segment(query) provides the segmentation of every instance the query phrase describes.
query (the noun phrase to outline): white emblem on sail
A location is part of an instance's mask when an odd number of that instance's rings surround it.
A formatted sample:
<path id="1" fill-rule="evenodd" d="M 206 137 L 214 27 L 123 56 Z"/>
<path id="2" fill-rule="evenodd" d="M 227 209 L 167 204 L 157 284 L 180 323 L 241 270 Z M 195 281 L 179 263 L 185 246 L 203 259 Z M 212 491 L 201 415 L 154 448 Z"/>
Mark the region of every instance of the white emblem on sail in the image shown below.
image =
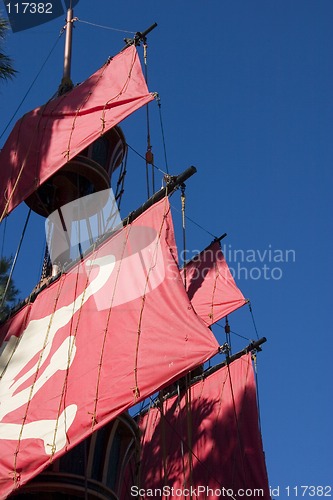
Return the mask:
<path id="1" fill-rule="evenodd" d="M 0 439 L 14 440 L 31 439 L 41 439 L 44 443 L 45 452 L 50 455 L 62 449 L 66 444 L 66 432 L 73 423 L 77 412 L 77 407 L 74 403 L 66 407 L 60 415 L 55 411 L 52 419 L 22 423 L 26 406 L 57 372 L 67 370 L 74 360 L 76 353 L 75 338 L 70 334 L 54 352 L 54 346 L 60 342 L 56 340 L 58 331 L 69 324 L 74 314 L 80 310 L 90 297 L 94 298 L 96 310 L 99 311 L 127 303 L 150 292 L 162 283 L 165 278 L 163 256 L 159 243 L 159 237 L 155 230 L 146 227 L 127 235 L 115 240 L 115 245 L 122 249 L 125 241 L 134 252 L 117 262 L 115 256 L 111 254 L 85 261 L 88 277 L 90 273 L 90 268 L 95 268 L 98 272 L 93 272 L 86 288 L 73 302 L 40 319 L 30 321 L 19 339 L 13 334 L 0 348 L 0 366 L 4 370 L 0 376 Z M 22 407 L 22 412 L 16 423 L 8 422 L 9 414 Z M 107 283 L 112 293 L 112 303 L 110 303 L 110 293 L 99 293 Z M 29 383 L 35 376 L 38 371 L 37 377 L 34 382 Z"/>
<path id="2" fill-rule="evenodd" d="M 4 418 L 12 412 L 27 404 L 56 372 L 67 369 L 73 361 L 76 353 L 74 336 L 68 336 L 54 353 L 49 358 L 53 343 L 59 330 L 69 323 L 74 314 L 81 308 L 92 295 L 102 289 L 109 279 L 114 268 L 115 260 L 113 254 L 86 262 L 86 266 L 98 266 L 99 272 L 82 293 L 72 303 L 57 310 L 53 314 L 37 320 L 31 320 L 22 335 L 19 344 L 17 337 L 12 336 L 1 346 L 0 355 L 0 366 L 5 367 L 0 379 L 0 439 L 15 440 L 32 438 L 43 440 L 45 452 L 50 455 L 62 449 L 66 443 L 66 432 L 76 418 L 77 405 L 68 405 L 59 416 L 54 415 L 54 419 L 31 422 L 23 424 L 3 422 Z M 36 379 L 34 384 L 20 390 L 20 386 L 36 373 L 37 366 L 42 373 Z M 48 341 L 44 347 L 45 337 L 42 332 L 48 332 Z M 34 358 L 36 360 L 25 373 L 24 370 Z M 40 370 L 43 366 L 44 370 Z"/>

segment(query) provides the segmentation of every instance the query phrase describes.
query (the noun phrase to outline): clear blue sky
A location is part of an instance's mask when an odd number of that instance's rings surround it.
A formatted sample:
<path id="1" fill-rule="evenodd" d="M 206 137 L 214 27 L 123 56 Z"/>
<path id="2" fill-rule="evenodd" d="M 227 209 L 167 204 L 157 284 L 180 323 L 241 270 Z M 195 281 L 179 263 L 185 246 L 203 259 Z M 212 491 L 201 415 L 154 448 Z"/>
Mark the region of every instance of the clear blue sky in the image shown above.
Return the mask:
<path id="1" fill-rule="evenodd" d="M 199 172 L 187 183 L 188 215 L 201 226 L 214 235 L 229 233 L 224 242 L 241 289 L 251 300 L 259 336 L 269 338 L 258 358 L 262 430 L 270 484 L 281 489 L 279 498 L 286 498 L 285 486 L 332 485 L 333 444 L 332 417 L 332 313 L 331 296 L 333 241 L 332 237 L 333 87 L 333 2 L 329 0 L 222 0 L 163 2 L 150 0 L 120 2 L 80 0 L 74 12 L 80 20 L 128 31 L 141 31 L 156 21 L 159 27 L 149 36 L 149 88 L 160 93 L 169 167 L 172 173 L 178 173 L 193 164 Z M 42 26 L 8 36 L 5 49 L 13 58 L 18 74 L 14 81 L 0 86 L 1 128 L 5 127 L 49 53 L 65 21 L 60 18 Z M 75 26 L 72 75 L 74 82 L 80 82 L 123 46 L 123 37 L 130 35 L 77 22 Z M 17 115 L 44 103 L 57 90 L 62 74 L 63 36 Z M 38 216 L 32 223 L 33 234 L 21 251 L 30 259 L 28 264 L 19 263 L 14 280 L 25 295 L 37 281 L 42 256 L 43 228 Z M 129 160 L 132 179 L 128 194 L 133 208 L 145 199 L 144 164 L 132 153 Z M 145 112 L 139 112 L 137 117 L 123 127 L 129 144 L 145 154 Z M 5 254 L 14 253 L 26 210 L 20 206 L 8 220 Z M 229 317 L 232 331 L 249 338 L 256 337 L 248 308 Z M 155 162 L 164 169 L 164 161 L 157 105 L 151 105 L 152 139 Z M 188 222 L 188 247 L 191 251 L 202 248 L 213 239 L 207 232 Z M 233 334 L 233 351 L 239 350 L 248 341 Z M 225 336 L 221 327 L 214 330 L 222 344 Z M 171 202 L 179 208 L 179 197 L 176 193 Z"/>

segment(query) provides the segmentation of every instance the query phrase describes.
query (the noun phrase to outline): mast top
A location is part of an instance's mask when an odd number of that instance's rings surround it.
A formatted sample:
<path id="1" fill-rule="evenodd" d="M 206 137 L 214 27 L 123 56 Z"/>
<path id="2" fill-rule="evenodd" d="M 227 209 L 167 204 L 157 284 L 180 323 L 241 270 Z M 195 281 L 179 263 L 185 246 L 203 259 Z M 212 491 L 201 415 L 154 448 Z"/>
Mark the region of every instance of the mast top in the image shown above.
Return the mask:
<path id="1" fill-rule="evenodd" d="M 66 35 L 64 55 L 64 62 L 63 77 L 60 85 L 58 91 L 59 96 L 65 93 L 73 88 L 73 83 L 71 79 L 71 69 L 72 47 L 72 42 L 73 24 L 76 19 L 73 14 L 73 9 L 70 7 L 67 11 L 66 25 L 65 26 L 66 31 Z"/>
<path id="2" fill-rule="evenodd" d="M 132 45 L 138 46 L 141 42 L 145 43 L 146 41 L 146 37 L 151 31 L 157 27 L 157 23 L 155 22 L 148 28 L 145 31 L 136 33 L 133 39 L 129 38 L 125 38 L 124 41 L 127 44 L 123 47 L 122 51 L 126 49 L 128 47 Z"/>

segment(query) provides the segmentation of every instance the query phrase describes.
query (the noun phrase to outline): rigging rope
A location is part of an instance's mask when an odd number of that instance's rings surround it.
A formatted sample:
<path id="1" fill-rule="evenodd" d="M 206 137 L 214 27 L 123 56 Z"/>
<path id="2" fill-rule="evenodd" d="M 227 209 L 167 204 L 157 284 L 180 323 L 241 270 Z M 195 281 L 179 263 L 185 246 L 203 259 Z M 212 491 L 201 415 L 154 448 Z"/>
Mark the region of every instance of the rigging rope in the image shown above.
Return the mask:
<path id="1" fill-rule="evenodd" d="M 220 238 L 219 237 L 209 231 L 191 218 L 187 215 L 185 215 L 185 219 L 186 219 L 203 231 L 211 236 L 214 240 L 218 240 Z M 146 158 L 133 148 L 130 144 L 126 143 L 126 146 L 136 154 L 142 159 L 145 160 L 145 159 Z M 154 164 L 153 167 L 163 174 L 165 176 L 170 178 L 169 174 L 164 171 L 160 168 Z M 180 209 L 174 205 L 170 204 L 171 208 L 176 211 L 176 212 L 181 213 Z"/>
<path id="2" fill-rule="evenodd" d="M 184 257 L 185 259 L 187 249 L 186 248 L 186 226 L 185 222 L 186 218 L 185 213 L 185 206 L 186 202 L 185 189 L 186 187 L 184 183 L 181 186 L 181 201 L 182 221 L 182 225 L 183 243 L 183 247 Z M 186 267 L 185 265 L 183 269 L 184 285 L 185 289 L 187 289 L 186 274 Z"/>
<path id="3" fill-rule="evenodd" d="M 184 450 L 184 444 L 188 451 L 190 450 L 188 445 L 176 428 L 172 426 L 170 421 L 167 418 L 163 412 L 161 412 L 160 406 L 155 404 L 155 403 L 150 396 L 151 403 L 152 401 L 152 406 L 156 407 L 162 417 L 172 429 L 175 435 L 179 438 L 180 442 L 181 449 Z M 213 479 L 220 488 L 224 488 L 223 484 L 213 475 L 211 471 L 203 461 L 199 457 L 192 449 L 191 451 L 192 455 L 196 460 L 206 471 L 211 479 Z M 229 499 L 236 500 L 236 499 L 233 495 L 229 494 Z M 179 403 L 180 405 L 180 392 L 178 392 Z M 205 382 L 205 378 L 202 381 L 203 385 Z M 185 469 L 184 472 L 185 475 Z"/>
<path id="4" fill-rule="evenodd" d="M 165 165 L 167 174 L 169 174 L 168 162 L 167 160 L 166 145 L 164 131 L 163 123 L 162 119 L 161 106 L 161 100 L 159 94 L 156 95 L 156 99 L 158 106 L 159 110 L 159 114 L 161 130 L 162 138 L 164 153 Z"/>
<path id="5" fill-rule="evenodd" d="M 114 195 L 115 199 L 118 209 L 119 212 L 122 199 L 122 196 L 124 192 L 124 186 L 127 170 L 128 149 L 126 146 L 125 151 L 124 158 L 123 158 L 121 166 L 119 170 L 119 174 L 115 192 Z M 108 225 L 108 220 L 107 223 Z"/>
<path id="6" fill-rule="evenodd" d="M 145 158 L 146 160 L 146 172 L 147 192 L 148 198 L 150 197 L 149 178 L 149 170 L 148 166 L 151 165 L 152 190 L 153 194 L 155 191 L 155 184 L 154 167 L 153 165 L 154 161 L 154 157 L 152 151 L 151 139 L 150 134 L 150 128 L 149 107 L 149 103 L 147 103 L 145 107 L 146 109 L 146 116 L 147 138 L 147 149 Z M 147 52 L 147 48 L 148 46 L 145 39 L 144 41 L 144 46 L 143 44 L 144 52 L 144 59 L 145 81 L 148 88 L 148 75 Z"/>
<path id="7" fill-rule="evenodd" d="M 249 308 L 251 315 L 254 327 L 257 337 L 258 341 L 259 339 L 258 331 L 257 329 L 252 308 L 251 301 L 248 301 Z"/>
<path id="8" fill-rule="evenodd" d="M 193 447 L 192 432 L 192 406 L 191 387 L 190 380 L 191 376 L 191 372 L 185 376 L 186 391 L 185 389 L 186 412 L 187 428 L 188 447 L 189 469 L 189 476 L 190 496 L 190 500 L 192 500 L 193 474 L 193 452 L 192 445 Z"/>
<path id="9" fill-rule="evenodd" d="M 151 198 L 150 197 L 149 181 L 149 177 L 148 162 L 146 158 L 146 181 L 147 195 L 147 199 Z"/>
<path id="10" fill-rule="evenodd" d="M 97 380 L 96 385 L 96 391 L 94 403 L 94 408 L 92 416 L 92 431 L 97 423 L 97 408 L 99 396 L 99 388 L 102 372 L 102 368 L 105 349 L 107 337 L 112 310 L 120 273 L 129 236 L 132 226 L 127 224 L 126 229 L 126 236 L 125 236 L 122 248 L 118 267 L 115 276 L 115 282 L 108 311 L 106 321 L 102 343 L 99 363 L 98 368 Z"/>
<path id="11" fill-rule="evenodd" d="M 258 421 L 260 432 L 262 435 L 261 420 L 260 404 L 259 395 L 259 382 L 258 378 L 257 361 L 257 356 L 255 351 L 253 354 L 252 352 L 252 358 L 254 365 L 255 378 L 256 386 L 256 397 L 257 401 L 258 417 Z"/>
<path id="12" fill-rule="evenodd" d="M 229 357 L 228 355 L 226 359 L 227 365 L 228 375 L 230 383 L 231 394 L 232 398 L 233 409 L 236 426 L 237 431 L 237 435 L 239 447 L 241 459 L 241 463 L 243 472 L 244 486 L 246 486 L 246 473 L 243 454 L 244 452 L 244 447 L 242 442 L 237 412 L 235 400 L 231 374 L 230 367 Z M 236 460 L 236 455 L 234 459 Z"/>
<path id="13" fill-rule="evenodd" d="M 231 332 L 232 334 L 244 339 L 249 341 L 251 342 L 254 340 L 251 338 L 249 338 L 235 332 L 236 331 L 230 330 L 230 334 Z"/>
<path id="14" fill-rule="evenodd" d="M 38 131 L 43 114 L 42 112 L 38 117 L 38 121 L 33 131 L 32 135 L 31 140 L 21 164 L 20 169 L 18 173 L 12 188 L 11 194 L 7 197 L 7 189 L 6 187 L 4 197 L 6 202 L 2 213 L 0 216 L 0 223 L 7 215 L 8 208 L 16 190 L 24 169 L 26 165 L 27 160 L 29 156 L 31 148 L 33 144 L 33 141 Z M 50 98 L 48 102 L 44 105 L 44 109 L 48 105 L 52 98 Z M 37 167 L 37 163 L 35 166 L 36 171 L 35 172 L 35 176 L 36 178 Z M 40 138 L 43 139 L 43 136 Z"/>
<path id="15" fill-rule="evenodd" d="M 209 235 L 214 239 L 218 239 L 217 235 L 212 233 L 195 221 L 190 217 L 187 215 L 185 215 L 185 218 L 200 229 Z M 130 144 L 126 143 L 126 146 L 138 156 L 142 159 L 146 161 L 146 160 L 145 156 L 141 155 L 138 151 L 133 148 Z M 152 167 L 159 171 L 159 172 L 165 176 L 169 175 L 168 171 L 166 172 L 164 171 L 159 167 L 155 164 L 152 164 Z M 182 211 L 180 209 L 175 206 L 171 204 L 172 209 L 173 209 L 179 213 Z"/>
<path id="16" fill-rule="evenodd" d="M 1 132 L 0 139 L 1 139 L 7 130 L 13 120 L 17 114 L 21 107 L 31 90 L 41 73 L 48 60 L 56 47 L 57 44 L 64 31 L 65 30 L 61 30 L 56 41 L 52 47 L 36 76 L 30 85 L 28 89 L 19 104 L 14 113 L 10 119 L 2 133 Z"/>
<path id="17" fill-rule="evenodd" d="M 26 230 L 29 220 L 31 212 L 31 207 L 28 212 L 24 227 L 21 236 L 17 250 L 15 255 L 13 261 L 10 272 L 8 276 L 7 282 L 1 299 L 0 308 L 2 308 L 3 304 L 4 304 L 6 295 L 10 284 L 15 267 L 20 250 L 22 245 Z"/>
<path id="18" fill-rule="evenodd" d="M 82 23 L 96 27 L 123 33 L 131 34 L 135 35 L 136 33 L 137 32 L 121 29 L 119 29 L 108 26 L 101 25 L 87 21 L 83 20 L 79 18 L 76 18 L 77 21 Z"/>
<path id="19" fill-rule="evenodd" d="M 252 338 L 246 337 L 232 330 L 230 330 L 230 333 L 251 342 L 254 340 Z M 225 326 L 221 325 L 220 322 L 216 322 L 215 324 L 214 322 L 214 326 L 218 326 L 220 328 L 225 329 Z"/>
<path id="20" fill-rule="evenodd" d="M 151 276 L 151 274 L 156 266 L 156 262 L 158 257 L 158 250 L 160 243 L 163 227 L 165 225 L 168 212 L 167 204 L 164 202 L 164 212 L 155 247 L 151 257 L 151 264 L 148 270 L 147 274 L 144 288 L 142 296 L 142 300 L 138 326 L 136 344 L 135 359 L 134 372 L 135 386 L 133 390 L 134 396 L 134 403 L 140 395 L 139 385 L 138 378 L 138 373 L 139 349 L 141 337 L 142 324 L 146 298 L 147 294 L 149 291 L 149 287 Z M 167 195 L 164 200 L 166 201 L 168 200 Z"/>
<path id="21" fill-rule="evenodd" d="M 161 434 L 162 460 L 163 466 L 164 482 L 164 486 L 167 486 L 168 477 L 167 470 L 167 459 L 166 442 L 165 421 L 165 419 L 161 419 Z M 163 414 L 164 409 L 163 400 L 163 396 L 159 399 L 160 410 Z M 163 395 L 163 390 L 162 393 Z M 148 423 L 148 418 L 147 421 Z"/>
<path id="22" fill-rule="evenodd" d="M 189 480 L 190 492 L 191 490 L 190 499 L 192 500 L 193 472 L 193 467 L 192 444 L 192 423 L 191 400 L 191 392 L 190 377 L 190 373 L 185 375 L 185 389 L 186 411 L 187 430 L 189 461 L 189 467 L 190 471 Z M 181 186 L 181 200 L 182 220 L 183 242 L 183 247 L 184 257 L 186 254 L 187 249 L 186 246 L 186 219 L 185 215 L 186 205 L 186 197 L 185 192 L 186 186 L 184 182 Z M 186 277 L 186 265 L 183 269 L 184 285 L 185 289 L 187 288 Z M 186 486 L 184 483 L 184 487 Z"/>
<path id="23" fill-rule="evenodd" d="M 184 442 L 180 435 L 180 443 L 181 453 L 182 463 L 183 483 L 183 487 L 187 486 L 186 485 L 186 480 L 185 463 L 184 444 Z M 177 384 L 177 398 L 178 414 L 180 417 L 181 413 L 181 408 L 180 403 L 181 399 L 180 392 L 180 384 L 178 379 Z M 163 419 L 166 420 L 166 415 L 162 414 Z"/>
<path id="24" fill-rule="evenodd" d="M 7 213 L 7 211 L 24 169 L 35 137 L 33 135 L 27 151 L 14 184 L 13 185 L 11 193 L 6 200 L 6 204 L 0 219 L 1 221 Z M 102 123 L 101 134 L 104 132 L 106 108 L 108 104 L 119 97 L 125 89 L 131 76 L 132 69 L 135 63 L 135 54 L 133 54 L 132 62 L 127 79 L 124 83 L 123 87 L 119 90 L 118 94 L 114 96 L 105 103 L 102 111 L 102 115 L 101 119 Z M 75 127 L 77 118 L 82 106 L 86 104 L 92 94 L 91 90 L 84 98 L 79 108 L 77 109 L 73 119 L 72 129 L 69 135 L 67 149 L 64 153 L 64 158 L 70 159 L 70 152 L 72 137 Z M 104 71 L 108 64 L 108 61 L 104 66 L 100 74 L 98 80 L 93 84 L 96 85 L 102 77 Z M 51 100 L 51 99 L 43 106 L 43 111 L 40 115 L 38 121 L 42 119 L 44 111 Z M 62 99 L 59 99 L 56 106 L 52 110 L 53 114 L 56 110 L 56 108 L 62 104 Z M 37 134 L 39 123 L 37 123 L 35 129 L 34 134 Z M 38 179 L 38 175 L 36 170 L 35 174 L 36 179 Z M 43 139 L 43 135 L 41 135 L 41 142 Z M 38 164 L 36 162 L 36 169 Z M 44 134 L 46 129 L 44 129 Z"/>
<path id="25" fill-rule="evenodd" d="M 130 149 L 142 159 L 146 161 L 146 158 L 133 148 L 130 144 L 126 143 L 127 147 Z M 152 166 L 152 167 L 156 169 L 164 175 L 168 175 L 167 172 L 164 171 L 153 163 Z"/>
<path id="26" fill-rule="evenodd" d="M 226 316 L 225 321 L 225 327 L 226 341 L 229 347 L 229 350 L 228 355 L 232 354 L 231 337 L 230 335 L 231 331 L 230 326 L 228 320 L 228 316 Z"/>
<path id="27" fill-rule="evenodd" d="M 185 215 L 185 218 L 192 223 L 208 234 L 215 239 L 218 239 L 218 237 L 206 229 L 198 223 L 192 219 L 187 215 Z M 171 206 L 175 211 L 180 212 L 180 210 L 175 206 L 171 204 Z"/>
<path id="28" fill-rule="evenodd" d="M 47 347 L 49 335 L 54 315 L 56 311 L 58 301 L 60 297 L 60 294 L 63 283 L 63 281 L 59 280 L 59 283 L 56 296 L 54 302 L 54 306 L 46 331 L 44 342 L 39 356 L 33 381 L 30 388 L 28 399 L 26 406 L 25 413 L 22 419 L 22 423 L 18 439 L 17 447 L 14 455 L 13 474 L 13 479 L 16 487 L 20 480 L 20 473 L 17 467 L 18 457 L 21 445 L 21 442 L 25 424 L 27 420 L 30 406 L 32 400 L 40 369 L 42 364 L 43 356 Z M 49 445 L 51 448 L 51 457 L 55 454 L 55 441 L 57 430 L 56 426 L 53 439 L 53 443 Z M 21 341 L 22 336 L 20 336 L 17 341 L 12 354 L 13 355 L 18 346 L 20 339 Z M 57 425 L 58 425 L 59 414 L 57 420 Z M 7 366 L 4 368 L 6 369 L 9 363 L 9 360 Z"/>
<path id="29" fill-rule="evenodd" d="M 158 237 L 155 250 L 152 256 L 152 263 L 148 270 L 143 293 L 137 333 L 135 359 L 133 373 L 134 371 L 134 387 L 132 388 L 134 397 L 134 405 L 140 396 L 140 392 L 138 378 L 138 369 L 139 349 L 143 316 L 147 291 L 151 274 L 156 264 L 158 246 L 160 243 L 161 233 L 165 223 L 166 211 L 166 205 L 165 207 L 165 211 L 158 235 Z M 94 401 L 94 409 L 92 417 L 92 431 L 97 422 L 97 407 L 99 395 L 99 386 L 101 377 L 101 373 L 106 343 L 111 315 L 120 272 L 122 261 L 123 263 L 124 254 L 132 226 L 129 223 L 126 227 L 126 235 L 123 246 L 118 268 L 115 277 L 115 283 L 108 312 L 102 343 L 97 379 L 95 400 Z"/>
<path id="30" fill-rule="evenodd" d="M 92 269 L 96 256 L 96 254 L 92 256 L 88 272 L 87 273 L 86 281 L 83 292 L 81 296 L 81 303 L 79 307 L 78 311 L 76 311 L 76 302 L 78 298 L 77 291 L 78 289 L 80 272 L 76 272 L 76 277 L 74 291 L 74 299 L 72 307 L 72 313 L 71 315 L 69 332 L 70 332 L 71 341 L 68 345 L 67 365 L 65 373 L 61 396 L 59 402 L 58 410 L 57 423 L 61 413 L 61 409 L 66 397 L 68 381 L 69 371 L 73 357 L 73 351 L 75 347 L 77 334 L 82 311 L 85 300 L 85 296 L 90 282 L 90 277 Z M 73 328 L 74 320 L 74 316 L 76 312 L 78 313 L 75 328 Z M 55 445 L 56 431 L 54 435 L 53 448 Z M 63 281 L 67 280 L 66 279 L 66 274 L 65 277 Z"/>
<path id="31" fill-rule="evenodd" d="M 7 223 L 7 218 L 5 218 L 4 224 L 3 228 L 4 226 L 3 235 L 2 241 L 1 254 L 1 259 L 3 258 L 4 252 L 4 244 L 6 235 Z"/>
<path id="32" fill-rule="evenodd" d="M 258 410 L 258 420 L 260 432 L 261 432 L 261 417 L 260 408 L 259 387 L 259 382 L 257 368 L 257 359 L 256 354 L 253 354 L 252 357 L 254 364 L 255 377 L 256 385 L 257 406 Z M 251 315 L 254 327 L 257 337 L 259 340 L 259 336 L 252 308 L 251 302 L 249 300 L 248 302 L 249 308 Z"/>
<path id="33" fill-rule="evenodd" d="M 212 325 L 214 322 L 214 302 L 216 289 L 218 280 L 220 276 L 219 269 L 216 261 L 214 261 L 214 266 L 215 274 L 213 288 L 211 300 L 210 311 L 209 315 Z"/>

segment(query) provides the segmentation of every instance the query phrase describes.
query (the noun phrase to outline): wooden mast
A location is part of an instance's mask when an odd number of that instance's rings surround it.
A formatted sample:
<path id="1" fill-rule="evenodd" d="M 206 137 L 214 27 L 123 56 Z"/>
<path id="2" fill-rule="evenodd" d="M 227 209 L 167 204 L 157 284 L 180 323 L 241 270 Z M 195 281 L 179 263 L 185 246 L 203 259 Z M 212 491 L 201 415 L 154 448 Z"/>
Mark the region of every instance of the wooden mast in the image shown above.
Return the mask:
<path id="1" fill-rule="evenodd" d="M 61 95 L 73 88 L 73 83 L 71 79 L 71 70 L 72 48 L 73 22 L 75 20 L 72 7 L 71 6 L 72 2 L 70 2 L 70 6 L 67 11 L 66 23 L 65 27 L 66 31 L 65 47 L 64 52 L 64 58 L 63 77 L 60 85 L 58 91 L 58 95 Z"/>

